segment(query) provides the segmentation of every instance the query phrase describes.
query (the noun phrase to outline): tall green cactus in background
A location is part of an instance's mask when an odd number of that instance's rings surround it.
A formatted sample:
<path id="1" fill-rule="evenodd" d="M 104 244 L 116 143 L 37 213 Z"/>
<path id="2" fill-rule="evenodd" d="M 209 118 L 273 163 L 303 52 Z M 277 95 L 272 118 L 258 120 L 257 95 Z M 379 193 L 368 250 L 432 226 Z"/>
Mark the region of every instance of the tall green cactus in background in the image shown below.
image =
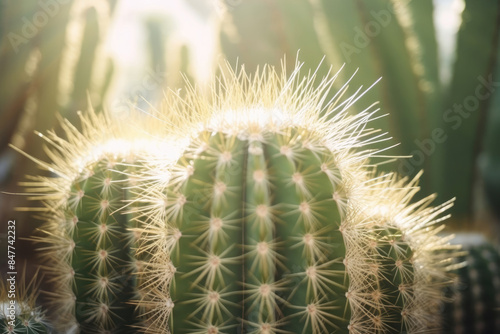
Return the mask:
<path id="1" fill-rule="evenodd" d="M 107 69 L 94 73 L 99 69 L 105 68 L 106 63 L 100 56 L 103 50 L 98 47 L 104 38 L 109 18 L 113 11 L 115 1 L 105 1 L 98 7 L 81 3 L 77 1 L 66 1 L 62 3 L 55 1 L 47 4 L 45 2 L 25 4 L 13 3 L 6 4 L 3 12 L 5 28 L 1 46 L 0 61 L 5 71 L 4 75 L 9 83 L 1 93 L 3 127 L 1 148 L 5 149 L 10 141 L 25 148 L 27 143 L 20 141 L 19 137 L 24 136 L 35 127 L 40 131 L 49 129 L 56 125 L 56 115 L 58 111 L 74 120 L 76 115 L 67 115 L 68 112 L 87 108 L 87 93 L 91 93 L 92 98 L 105 96 Z M 31 146 L 27 150 L 31 153 L 39 150 L 38 141 L 30 136 L 27 140 Z M 100 107 L 101 101 L 93 100 L 93 104 Z M 33 121 L 24 119 L 29 116 Z"/>
<path id="2" fill-rule="evenodd" d="M 0 68 L 2 68 L 2 88 L 0 92 L 0 117 L 2 121 L 0 127 L 0 186 L 3 192 L 16 193 L 19 189 L 19 184 L 27 174 L 33 175 L 39 172 L 33 164 L 23 164 L 8 146 L 10 142 L 32 155 L 43 154 L 42 143 L 34 133 L 34 129 L 44 131 L 57 127 L 57 114 L 61 114 L 70 119 L 77 126 L 76 111 L 85 109 L 91 95 L 91 103 L 98 109 L 102 108 L 102 100 L 105 96 L 108 88 L 107 83 L 112 73 L 112 65 L 104 55 L 103 44 L 116 0 L 102 1 L 98 4 L 75 0 L 67 1 L 56 1 L 25 2 L 9 1 L 3 2 L 0 14 L 3 34 L 0 43 Z M 2 195 L 0 214 L 2 221 L 16 217 L 18 221 L 17 236 L 28 237 L 37 226 L 25 213 L 15 212 L 15 208 L 28 206 L 23 197 Z M 18 238 L 18 259 L 29 258 L 33 255 L 28 251 L 31 247 L 27 241 Z"/>
<path id="3" fill-rule="evenodd" d="M 498 53 L 500 40 L 500 4 L 496 1 L 490 1 L 480 4 L 474 1 L 466 0 L 462 17 L 463 21 L 457 39 L 457 58 L 453 68 L 453 75 L 449 91 L 445 96 L 445 102 L 440 125 L 448 132 L 447 141 L 434 153 L 439 157 L 441 165 L 439 169 L 445 171 L 453 169 L 455 173 L 442 173 L 441 193 L 445 196 L 457 196 L 456 216 L 470 213 L 476 204 L 476 196 L 473 192 L 479 176 L 477 159 L 483 149 L 489 116 L 499 112 L 489 107 L 494 101 L 498 92 L 492 82 L 497 82 L 500 77 L 495 70 L 499 65 L 500 53 Z M 485 175 L 483 180 L 492 182 L 489 175 Z M 479 48 L 482 52 L 472 52 Z M 463 161 L 470 161 L 464 165 Z"/>
<path id="4" fill-rule="evenodd" d="M 219 84 L 213 87 L 213 101 L 205 100 L 192 90 L 180 104 L 177 95 L 166 101 L 166 107 L 180 106 L 173 114 L 179 116 L 175 125 L 180 133 L 191 133 L 190 143 L 176 164 L 167 183 L 149 188 L 148 192 L 166 203 L 163 220 L 155 219 L 158 231 L 168 231 L 154 242 L 160 253 L 151 259 L 169 269 L 153 273 L 152 288 L 160 293 L 157 309 L 150 312 L 166 321 L 151 328 L 163 332 L 168 319 L 171 333 L 218 333 L 240 331 L 252 333 L 323 333 L 327 332 L 356 333 L 416 333 L 438 329 L 441 290 L 450 280 L 446 271 L 450 262 L 446 238 L 437 237 L 436 219 L 451 203 L 435 208 L 427 207 L 434 197 L 428 197 L 410 206 L 409 202 L 418 190 L 415 180 L 409 182 L 394 175 L 377 175 L 366 159 L 378 157 L 379 151 L 361 148 L 387 139 L 366 125 L 377 110 L 370 109 L 350 116 L 348 110 L 366 92 L 360 89 L 355 95 L 344 97 L 348 83 L 330 100 L 326 99 L 337 75 L 317 83 L 316 73 L 302 78 L 298 66 L 289 78 L 269 67 L 253 75 L 224 68 Z"/>
<path id="5" fill-rule="evenodd" d="M 356 0 L 347 2 L 340 0 L 297 0 L 292 7 L 284 0 L 240 2 L 231 8 L 231 14 L 225 25 L 232 27 L 222 31 L 222 49 L 231 62 L 242 61 L 251 71 L 263 63 L 277 64 L 280 54 L 295 55 L 300 49 L 301 58 L 310 64 L 316 64 L 324 55 L 327 63 L 338 69 L 344 63 L 348 74 L 359 67 L 359 72 L 352 81 L 352 88 L 382 77 L 381 83 L 367 94 L 370 98 L 380 100 L 382 110 L 390 113 L 391 117 L 374 121 L 373 127 L 387 129 L 402 144 L 392 150 L 393 155 L 410 156 L 399 161 L 396 167 L 399 173 L 413 178 L 422 168 L 426 172 L 422 178 L 423 193 L 437 191 L 442 201 L 456 196 L 456 204 L 452 210 L 454 227 L 471 226 L 477 216 L 475 212 L 481 205 L 474 203 L 479 197 L 473 194 L 479 183 L 478 158 L 483 149 L 488 118 L 494 118 L 490 105 L 498 92 L 494 85 L 498 80 L 498 57 L 500 5 L 494 0 L 482 2 L 464 0 L 463 12 L 457 13 L 458 31 L 442 40 L 441 30 L 452 32 L 453 19 L 451 14 L 461 5 L 461 1 Z M 484 171 L 485 186 L 490 195 L 498 174 Z M 441 4 L 447 8 L 447 16 L 443 18 L 435 16 L 437 7 Z M 452 50 L 450 40 L 457 40 L 456 50 Z M 387 165 L 380 168 L 389 172 L 394 167 Z M 363 110 L 365 106 L 361 103 L 354 109 Z M 248 51 L 248 45 L 252 45 L 254 52 Z"/>
<path id="6" fill-rule="evenodd" d="M 500 151 L 497 147 L 497 144 L 500 140 L 500 113 L 497 111 L 500 110 L 500 93 L 496 91 L 488 108 L 488 114 L 481 117 L 482 123 L 481 125 L 485 132 L 484 142 L 477 144 L 483 148 L 481 154 L 479 161 L 479 165 L 482 178 L 484 182 L 485 193 L 489 204 L 498 221 L 500 218 L 500 175 L 498 172 L 500 169 Z M 495 72 L 492 78 L 500 78 L 500 66 L 496 66 Z M 497 54 L 500 54 L 500 43 L 497 47 Z M 498 223 L 496 231 L 500 228 Z M 496 234 L 499 235 L 498 231 Z"/>

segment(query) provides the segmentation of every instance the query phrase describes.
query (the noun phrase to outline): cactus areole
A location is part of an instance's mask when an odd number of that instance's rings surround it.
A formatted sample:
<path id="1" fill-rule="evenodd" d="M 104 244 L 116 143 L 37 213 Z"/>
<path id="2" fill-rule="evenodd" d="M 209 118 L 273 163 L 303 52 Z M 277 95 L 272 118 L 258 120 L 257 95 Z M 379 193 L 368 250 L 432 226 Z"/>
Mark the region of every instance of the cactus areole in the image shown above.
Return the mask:
<path id="1" fill-rule="evenodd" d="M 163 192 L 166 205 L 164 227 L 168 232 L 161 242 L 170 263 L 170 269 L 157 275 L 158 280 L 165 282 L 163 311 L 169 313 L 169 328 L 172 333 L 413 333 L 433 328 L 445 271 L 434 257 L 445 241 L 435 236 L 432 219 L 444 209 L 427 209 L 428 199 L 409 210 L 404 209 L 415 190 L 412 184 L 404 186 L 392 176 L 382 176 L 376 181 L 370 168 L 366 166 L 368 158 L 376 153 L 354 149 L 378 141 L 364 129 L 373 111 L 367 110 L 351 116 L 347 110 L 363 93 L 358 93 L 341 101 L 345 86 L 334 96 L 328 95 L 333 79 L 323 80 L 317 88 L 313 88 L 314 75 L 302 80 L 293 73 L 291 80 L 280 77 L 272 70 L 266 70 L 252 78 L 234 75 L 225 76 L 215 91 L 215 101 L 197 105 L 196 132 L 184 154 L 173 168 L 170 182 Z M 430 245 L 420 243 L 426 237 Z"/>

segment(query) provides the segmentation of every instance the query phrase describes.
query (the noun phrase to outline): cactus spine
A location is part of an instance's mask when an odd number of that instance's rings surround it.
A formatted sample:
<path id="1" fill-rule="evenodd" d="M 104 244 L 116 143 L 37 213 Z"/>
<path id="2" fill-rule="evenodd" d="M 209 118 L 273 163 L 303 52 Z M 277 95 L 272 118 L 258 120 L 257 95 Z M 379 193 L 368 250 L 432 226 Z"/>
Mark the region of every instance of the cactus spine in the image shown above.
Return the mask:
<path id="1" fill-rule="evenodd" d="M 165 201 L 164 223 L 157 219 L 158 229 L 168 232 L 155 242 L 164 253 L 152 260 L 168 263 L 168 270 L 156 274 L 156 290 L 164 294 L 155 314 L 165 313 L 172 333 L 229 333 L 237 331 L 252 333 L 369 333 L 402 332 L 415 333 L 437 329 L 439 320 L 435 318 L 441 298 L 441 288 L 450 280 L 447 273 L 448 259 L 442 255 L 449 239 L 437 237 L 436 219 L 451 203 L 430 209 L 431 196 L 410 206 L 409 202 L 417 190 L 416 179 L 408 183 L 392 175 L 376 176 L 366 160 L 378 156 L 373 150 L 354 151 L 354 149 L 384 140 L 383 135 L 373 136 L 367 125 L 374 112 L 371 108 L 351 116 L 348 109 L 364 94 L 360 89 L 353 96 L 341 99 L 347 89 L 345 85 L 332 99 L 328 94 L 334 79 L 325 79 L 314 89 L 315 74 L 300 79 L 298 68 L 288 80 L 285 73 L 281 77 L 272 69 L 268 68 L 252 77 L 243 72 L 225 74 L 214 88 L 212 101 L 204 100 L 191 91 L 181 104 L 176 96 L 166 105 L 182 107 L 175 112 L 181 132 L 193 134 L 183 155 L 171 170 L 170 181 L 149 191 Z M 166 331 L 164 324 L 154 328 L 159 332 Z"/>

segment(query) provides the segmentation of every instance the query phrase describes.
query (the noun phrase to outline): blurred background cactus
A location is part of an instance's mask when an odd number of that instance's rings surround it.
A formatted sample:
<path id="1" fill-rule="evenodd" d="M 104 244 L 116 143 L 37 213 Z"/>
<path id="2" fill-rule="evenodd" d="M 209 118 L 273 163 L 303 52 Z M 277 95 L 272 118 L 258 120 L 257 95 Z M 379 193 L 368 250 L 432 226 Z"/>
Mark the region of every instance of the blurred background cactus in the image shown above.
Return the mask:
<path id="1" fill-rule="evenodd" d="M 454 286 L 447 290 L 447 296 L 452 301 L 444 306 L 443 328 L 447 333 L 500 333 L 500 319 L 498 315 L 500 308 L 500 251 L 498 247 L 487 240 L 482 234 L 459 234 L 454 242 L 459 243 L 463 246 L 464 255 L 455 259 L 456 264 L 466 263 L 456 270 L 457 275 Z"/>
<path id="2" fill-rule="evenodd" d="M 59 130 L 55 116 L 60 113 L 79 127 L 75 111 L 87 109 L 89 100 L 98 113 L 104 108 L 111 109 L 113 117 L 122 118 L 129 114 L 131 102 L 142 109 L 157 105 L 167 87 L 177 89 L 183 86 L 181 70 L 191 82 L 204 87 L 221 59 L 228 59 L 231 64 L 244 64 L 249 72 L 266 63 L 278 65 L 284 54 L 291 61 L 300 49 L 300 59 L 313 69 L 326 56 L 318 75 L 325 74 L 330 64 L 337 70 L 343 63 L 347 69 L 340 75 L 347 75 L 360 68 L 352 82 L 350 90 L 384 77 L 368 94 L 364 102 L 379 100 L 383 113 L 391 114 L 373 122 L 373 127 L 388 131 L 400 145 L 391 149 L 388 154 L 411 157 L 379 167 L 388 170 L 397 170 L 404 175 L 413 176 L 423 169 L 421 194 L 438 193 L 439 203 L 457 197 L 448 226 L 450 230 L 479 231 L 498 241 L 500 234 L 500 179 L 498 135 L 500 131 L 499 62 L 500 2 L 493 0 L 352 0 L 258 0 L 156 1 L 109 0 L 103 1 L 64 0 L 19 1 L 5 0 L 0 2 L 0 88 L 0 227 L 0 260 L 2 271 L 6 265 L 6 221 L 13 218 L 18 220 L 18 236 L 28 236 L 40 224 L 36 217 L 13 209 L 27 206 L 25 197 L 12 194 L 23 192 L 19 185 L 25 174 L 38 175 L 38 169 L 8 147 L 8 142 L 43 160 L 44 153 L 33 131 Z M 18 261 L 33 261 L 30 245 L 18 238 Z M 362 110 L 366 107 L 362 102 L 353 107 Z"/>
<path id="3" fill-rule="evenodd" d="M 483 151 L 483 143 L 497 131 L 485 131 L 487 124 L 491 129 L 492 123 L 487 121 L 500 112 L 493 107 L 492 100 L 498 93 L 495 84 L 498 80 L 496 71 L 498 59 L 499 19 L 500 8 L 497 1 L 407 1 L 334 1 L 311 0 L 298 1 L 291 7 L 287 1 L 262 1 L 243 1 L 230 13 L 234 28 L 222 35 L 223 52 L 232 60 L 237 59 L 251 68 L 265 62 L 278 63 L 279 55 L 283 53 L 292 56 L 300 49 L 300 58 L 313 67 L 324 54 L 327 62 L 337 68 L 345 64 L 348 74 L 359 67 L 359 72 L 353 80 L 353 88 L 382 77 L 381 82 L 369 93 L 372 98 L 380 101 L 382 110 L 392 116 L 380 119 L 376 126 L 388 131 L 400 145 L 389 152 L 398 155 L 412 155 L 409 159 L 399 161 L 395 166 L 402 175 L 414 175 L 421 169 L 425 170 L 422 185 L 424 193 L 437 192 L 441 200 L 457 197 L 453 210 L 452 226 L 470 228 L 474 223 L 474 207 L 478 207 L 475 185 L 486 179 L 478 166 L 478 157 Z M 487 176 L 486 187 L 493 187 L 493 176 Z M 244 51 L 250 47 L 256 52 Z M 393 169 L 395 165 L 389 165 L 386 169 Z M 488 196 L 494 196 L 491 189 Z"/>
<path id="4" fill-rule="evenodd" d="M 112 71 L 111 64 L 103 54 L 102 43 L 105 38 L 109 21 L 114 9 L 115 1 L 100 2 L 98 6 L 81 1 L 51 1 L 23 3 L 12 1 L 3 1 L 3 7 L 1 12 L 2 34 L 0 49 L 0 65 L 3 74 L 0 94 L 1 114 L 1 133 L 0 154 L 1 158 L 0 181 L 4 192 L 19 192 L 18 184 L 26 174 L 36 175 L 39 170 L 35 165 L 26 163 L 6 145 L 11 143 L 31 154 L 43 152 L 42 143 L 34 133 L 34 129 L 45 130 L 54 128 L 56 124 L 56 115 L 61 114 L 76 120 L 76 110 L 87 107 L 87 94 L 91 95 L 91 103 L 98 107 L 102 106 L 101 97 L 105 96 L 107 89 L 107 82 Z M 16 217 L 19 221 L 16 232 L 18 236 L 29 235 L 37 225 L 28 215 L 14 212 L 14 208 L 26 206 L 25 198 L 20 196 L 2 195 L 0 214 L 2 221 Z M 22 260 L 31 247 L 18 238 L 18 261 Z M 6 249 L 2 246 L 1 254 L 5 259 Z M 2 224 L 2 233 L 6 225 Z"/>

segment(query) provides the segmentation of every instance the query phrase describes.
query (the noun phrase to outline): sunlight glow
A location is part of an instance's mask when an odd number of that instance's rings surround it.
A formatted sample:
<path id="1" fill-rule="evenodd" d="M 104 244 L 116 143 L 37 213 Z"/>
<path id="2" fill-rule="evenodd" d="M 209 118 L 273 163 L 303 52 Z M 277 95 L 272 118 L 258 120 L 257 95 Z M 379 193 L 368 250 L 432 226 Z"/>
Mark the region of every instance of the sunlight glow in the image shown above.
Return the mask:
<path id="1" fill-rule="evenodd" d="M 177 84 L 180 77 L 180 71 L 184 70 L 200 84 L 208 83 L 213 73 L 216 56 L 219 51 L 218 26 L 220 18 L 220 6 L 217 1 L 192 3 L 182 0 L 146 0 L 138 2 L 133 0 L 123 0 L 118 3 L 105 46 L 107 54 L 112 58 L 116 68 L 114 81 L 111 94 L 111 106 L 115 106 L 125 99 L 145 98 L 150 101 L 155 98 L 161 96 L 162 90 Z M 148 51 L 149 46 L 146 25 L 147 20 L 153 20 L 161 22 L 162 35 L 168 55 L 165 56 L 163 68 L 151 63 Z M 183 46 L 188 49 L 187 69 L 181 69 L 181 50 Z"/>
<path id="2" fill-rule="evenodd" d="M 164 163 L 175 162 L 178 158 L 182 151 L 181 145 L 173 145 L 172 142 L 168 143 L 163 141 L 140 139 L 136 138 L 132 140 L 120 139 L 112 139 L 107 141 L 101 145 L 95 146 L 89 154 L 82 156 L 81 160 L 74 162 L 79 166 L 79 170 L 82 170 L 92 163 L 99 160 L 103 156 L 111 154 L 116 158 L 129 156 L 133 157 L 138 152 L 143 152 L 144 156 L 149 156 L 156 157 Z"/>
<path id="3" fill-rule="evenodd" d="M 446 85 L 450 82 L 453 65 L 455 59 L 456 45 L 456 37 L 462 20 L 461 16 L 465 6 L 464 0 L 434 0 L 434 21 L 436 32 L 437 44 L 439 49 L 440 77 L 442 83 Z"/>

